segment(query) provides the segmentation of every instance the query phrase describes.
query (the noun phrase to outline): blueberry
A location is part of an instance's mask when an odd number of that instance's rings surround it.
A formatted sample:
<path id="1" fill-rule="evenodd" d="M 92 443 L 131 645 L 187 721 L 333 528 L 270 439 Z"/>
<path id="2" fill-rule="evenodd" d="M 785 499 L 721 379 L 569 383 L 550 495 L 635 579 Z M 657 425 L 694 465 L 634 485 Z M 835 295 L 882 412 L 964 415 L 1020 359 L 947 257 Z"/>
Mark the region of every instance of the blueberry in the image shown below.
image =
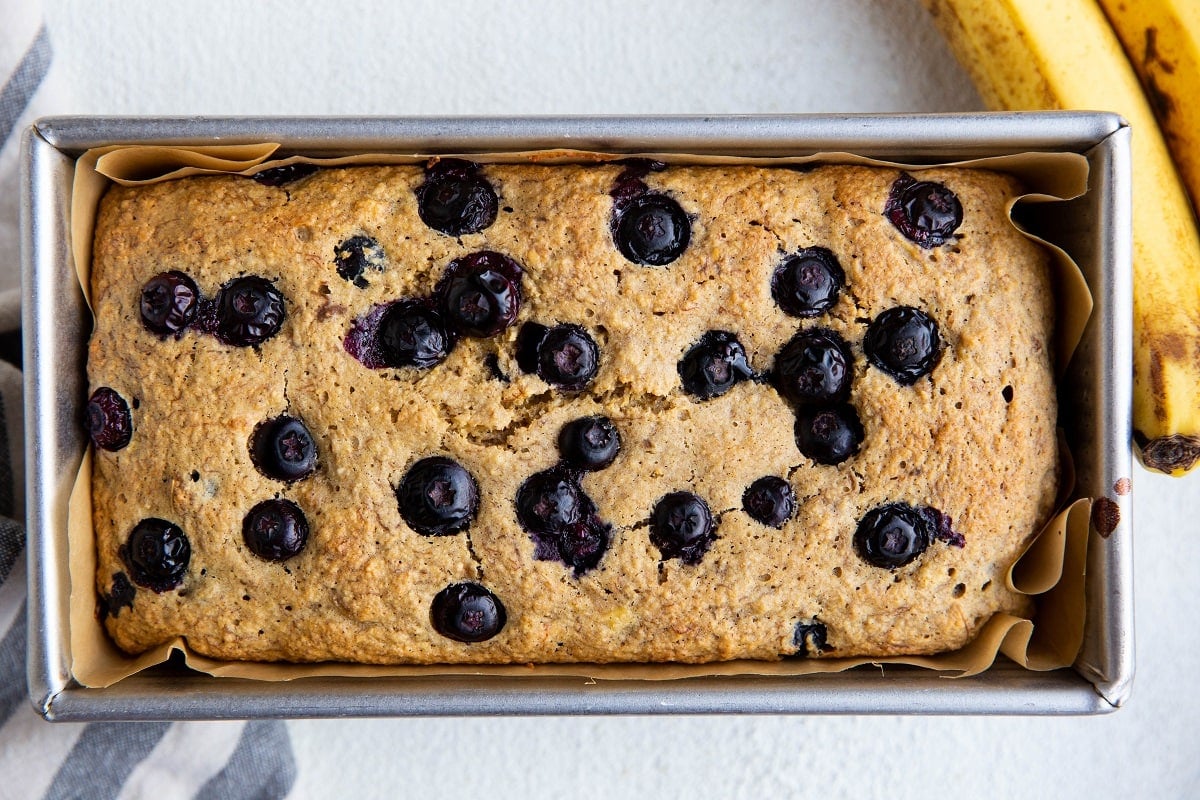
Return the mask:
<path id="1" fill-rule="evenodd" d="M 543 325 L 533 322 L 527 322 L 520 327 L 516 342 L 516 361 L 519 368 L 526 373 L 536 373 L 538 369 L 539 352 L 541 345 L 550 329 Z"/>
<path id="2" fill-rule="evenodd" d="M 237 346 L 256 346 L 276 335 L 281 328 L 286 315 L 284 298 L 271 282 L 258 276 L 246 276 L 232 279 L 222 287 L 216 299 L 217 314 L 216 335 L 225 344 Z"/>
<path id="3" fill-rule="evenodd" d="M 137 523 L 126 542 L 120 549 L 119 554 L 126 565 L 134 582 L 139 585 L 160 593 L 174 588 L 182 583 L 190 559 L 191 549 L 187 536 L 179 526 L 159 518 L 146 518 Z"/>
<path id="4" fill-rule="evenodd" d="M 897 306 L 884 311 L 871 322 L 864 338 L 863 347 L 869 362 L 889 375 L 902 385 L 911 385 L 935 368 L 941 358 L 941 342 L 937 323 L 920 309 L 904 306 Z"/>
<path id="5" fill-rule="evenodd" d="M 810 247 L 788 256 L 775 270 L 771 284 L 772 297 L 785 313 L 798 317 L 812 317 L 828 311 L 836 304 L 840 291 L 845 283 L 845 274 L 836 257 L 831 251 L 822 247 Z"/>
<path id="6" fill-rule="evenodd" d="M 796 501 L 794 491 L 788 482 L 776 476 L 764 476 L 754 481 L 745 491 L 742 498 L 743 509 L 753 519 L 769 527 L 781 528 L 795 513 Z"/>
<path id="7" fill-rule="evenodd" d="M 679 491 L 668 494 L 659 500 L 652 513 L 650 528 L 650 540 L 660 550 L 663 560 L 678 558 L 687 564 L 698 564 L 715 539 L 713 518 L 707 505 L 701 498 L 690 492 Z"/>
<path id="8" fill-rule="evenodd" d="M 690 222 L 685 212 L 674 199 L 659 193 L 645 193 L 630 199 L 614 209 L 615 216 L 613 229 L 614 243 L 625 258 L 637 264 L 653 266 L 664 266 L 678 259 L 687 248 L 690 240 Z"/>
<path id="9" fill-rule="evenodd" d="M 426 225 L 444 234 L 456 236 L 478 232 L 488 227 L 495 221 L 498 210 L 498 199 L 493 187 L 484 177 L 478 174 L 479 165 L 454 159 L 443 159 L 427 167 L 424 183 L 416 190 L 419 216 Z"/>
<path id="10" fill-rule="evenodd" d="M 794 656 L 802 658 L 812 655 L 818 655 L 831 648 L 827 643 L 827 629 L 825 624 L 818 622 L 814 617 L 811 623 L 798 622 L 795 627 L 793 635 Z"/>
<path id="11" fill-rule="evenodd" d="M 306 477 L 314 472 L 317 466 L 317 449 L 313 437 L 300 419 L 285 415 L 260 423 L 253 431 L 250 441 L 251 459 L 259 471 L 268 477 L 279 481 L 292 482 Z"/>
<path id="12" fill-rule="evenodd" d="M 163 337 L 171 335 L 180 336 L 195 318 L 199 304 L 200 294 L 195 282 L 186 274 L 178 271 L 170 271 L 156 275 L 145 283 L 140 293 L 140 313 L 144 327 L 151 332 Z"/>
<path id="13" fill-rule="evenodd" d="M 677 366 L 685 391 L 701 400 L 705 400 L 721 396 L 740 381 L 754 378 L 755 374 L 749 363 L 745 349 L 733 333 L 715 330 L 706 332 L 684 355 Z"/>
<path id="14" fill-rule="evenodd" d="M 560 468 L 554 468 L 533 475 L 524 481 L 519 488 L 516 497 L 516 508 L 518 520 L 525 529 L 536 534 L 556 533 L 581 519 L 584 504 L 582 491 L 572 473 Z"/>
<path id="15" fill-rule="evenodd" d="M 449 265 L 436 293 L 441 299 L 442 309 L 448 322 L 466 335 L 484 337 L 497 334 L 514 324 L 521 307 L 521 281 L 524 270 L 510 258 L 494 251 L 480 251 L 454 260 Z"/>
<path id="16" fill-rule="evenodd" d="M 318 169 L 317 165 L 306 163 L 294 163 L 287 165 L 270 168 L 260 171 L 251 176 L 253 180 L 263 185 L 274 187 L 279 187 L 295 181 L 314 173 Z"/>
<path id="17" fill-rule="evenodd" d="M 864 436 L 863 428 L 855 408 L 847 403 L 831 406 L 808 406 L 798 410 L 794 430 L 795 439 L 800 452 L 818 464 L 829 465 L 838 465 L 858 452 Z"/>
<path id="18" fill-rule="evenodd" d="M 580 326 L 572 324 L 561 324 L 548 329 L 537 346 L 536 373 L 546 382 L 563 389 L 570 390 L 582 389 L 595 378 L 599 365 L 599 349 L 593 338 Z"/>
<path id="19" fill-rule="evenodd" d="M 564 527 L 557 536 L 557 542 L 560 559 L 568 566 L 572 567 L 577 577 L 596 566 L 602 558 L 608 548 L 610 532 L 609 526 L 601 522 L 595 513 L 591 513 L 576 522 Z"/>
<path id="20" fill-rule="evenodd" d="M 402 300 L 391 304 L 380 319 L 377 334 L 378 350 L 384 365 L 390 367 L 412 366 L 419 368 L 428 368 L 443 362 L 453 348 L 454 340 L 438 311 L 418 300 Z"/>
<path id="21" fill-rule="evenodd" d="M 117 618 L 122 608 L 132 608 L 136 595 L 136 589 L 130 582 L 124 572 L 119 571 L 113 574 L 110 592 L 106 595 L 101 596 L 101 617 L 110 615 Z"/>
<path id="22" fill-rule="evenodd" d="M 381 245 L 374 238 L 364 235 L 357 235 L 344 240 L 334 248 L 334 261 L 338 275 L 359 288 L 366 288 L 369 284 L 364 275 L 367 269 L 382 271 L 384 267 L 385 253 Z"/>
<path id="23" fill-rule="evenodd" d="M 494 594 L 478 583 L 463 582 L 448 586 L 437 594 L 432 601 L 430 617 L 433 628 L 443 636 L 463 643 L 475 643 L 487 640 L 498 634 L 506 624 L 507 619 L 505 607 Z"/>
<path id="24" fill-rule="evenodd" d="M 587 471 L 593 471 L 606 468 L 614 461 L 621 448 L 621 440 L 618 430 L 610 419 L 604 416 L 590 416 L 577 419 L 568 423 L 561 429 L 558 440 L 559 452 L 564 461 L 572 467 Z"/>
<path id="25" fill-rule="evenodd" d="M 943 184 L 925 181 L 917 182 L 910 175 L 904 174 L 894 182 L 885 205 L 885 215 L 905 237 L 926 249 L 941 245 L 948 241 L 962 222 L 963 214 L 962 206 L 955 194 Z"/>
<path id="26" fill-rule="evenodd" d="M 839 334 L 822 328 L 798 332 L 777 354 L 775 364 L 775 378 L 780 392 L 788 399 L 799 404 L 843 402 L 850 394 L 853 362 L 849 347 Z"/>
<path id="27" fill-rule="evenodd" d="M 249 550 L 257 556 L 270 561 L 281 562 L 292 558 L 304 548 L 309 534 L 309 526 L 303 511 L 292 501 L 285 499 L 271 499 L 256 504 L 244 517 L 242 528 L 243 540 Z"/>
<path id="28" fill-rule="evenodd" d="M 91 396 L 86 408 L 85 425 L 92 442 L 97 448 L 109 451 L 118 451 L 129 444 L 132 434 L 132 422 L 130 409 L 125 400 L 114 390 L 108 387 L 100 387 Z"/>
<path id="29" fill-rule="evenodd" d="M 922 554 L 929 545 L 934 535 L 929 517 L 919 509 L 904 503 L 891 503 L 871 509 L 860 521 L 854 536 L 854 547 L 859 556 L 871 565 L 882 568 L 893 569 L 908 564 Z"/>
<path id="30" fill-rule="evenodd" d="M 401 516 L 408 525 L 422 535 L 435 536 L 454 534 L 466 529 L 477 514 L 479 499 L 478 485 L 468 471 L 449 457 L 436 456 L 420 460 L 409 469 L 395 491 Z"/>

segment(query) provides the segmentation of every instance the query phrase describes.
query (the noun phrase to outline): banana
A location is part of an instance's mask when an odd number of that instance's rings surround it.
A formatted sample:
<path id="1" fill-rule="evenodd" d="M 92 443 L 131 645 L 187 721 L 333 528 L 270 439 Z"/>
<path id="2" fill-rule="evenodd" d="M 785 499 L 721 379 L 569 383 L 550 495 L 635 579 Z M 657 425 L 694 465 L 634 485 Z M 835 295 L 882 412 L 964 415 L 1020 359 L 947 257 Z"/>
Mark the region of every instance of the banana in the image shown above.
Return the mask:
<path id="1" fill-rule="evenodd" d="M 1108 109 L 1120 113 L 1132 124 L 1134 293 L 1134 439 L 1144 466 L 1173 475 L 1183 475 L 1200 462 L 1200 240 L 1191 206 L 1145 95 L 1116 35 L 1095 0 L 923 0 L 959 61 L 970 74 L 986 104 L 995 109 Z"/>
<path id="2" fill-rule="evenodd" d="M 1200 3 L 1195 0 L 1099 0 L 1143 86 L 1194 207 L 1200 209 Z"/>

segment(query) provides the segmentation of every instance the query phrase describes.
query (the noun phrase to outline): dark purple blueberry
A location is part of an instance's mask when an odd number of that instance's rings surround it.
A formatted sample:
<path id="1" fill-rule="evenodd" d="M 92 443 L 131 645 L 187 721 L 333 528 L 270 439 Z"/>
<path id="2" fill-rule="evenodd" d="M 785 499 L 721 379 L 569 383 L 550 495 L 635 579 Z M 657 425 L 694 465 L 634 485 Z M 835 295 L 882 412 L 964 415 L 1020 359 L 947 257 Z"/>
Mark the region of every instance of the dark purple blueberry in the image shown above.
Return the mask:
<path id="1" fill-rule="evenodd" d="M 118 571 L 113 574 L 111 588 L 108 594 L 101 596 L 101 614 L 102 618 L 107 616 L 118 617 L 122 608 L 132 608 L 136 595 L 136 590 L 124 572 Z"/>
<path id="2" fill-rule="evenodd" d="M 554 468 L 532 475 L 521 484 L 516 495 L 516 508 L 518 520 L 526 530 L 538 534 L 556 533 L 580 520 L 585 504 L 582 491 L 575 478 L 569 471 L 559 468 Z"/>
<path id="3" fill-rule="evenodd" d="M 678 558 L 687 564 L 698 564 L 715 539 L 713 518 L 707 505 L 701 498 L 690 492 L 680 491 L 668 494 L 658 501 L 653 511 L 650 527 L 650 540 L 660 550 L 663 560 Z"/>
<path id="4" fill-rule="evenodd" d="M 934 369 L 940 360 L 942 347 L 937 323 L 920 309 L 904 306 L 897 306 L 884 311 L 871 322 L 864 338 L 863 347 L 869 362 L 889 375 L 902 385 L 911 385 Z"/>
<path id="5" fill-rule="evenodd" d="M 791 518 L 795 511 L 796 501 L 794 491 L 788 482 L 776 476 L 764 476 L 754 481 L 745 491 L 742 499 L 743 509 L 753 519 L 769 527 L 780 528 Z"/>
<path id="6" fill-rule="evenodd" d="M 828 311 L 836 304 L 840 290 L 845 285 L 845 274 L 836 257 L 831 251 L 822 247 L 810 247 L 788 256 L 775 270 L 771 284 L 772 297 L 785 313 L 798 317 L 812 317 Z"/>
<path id="7" fill-rule="evenodd" d="M 140 521 L 134 528 L 126 542 L 120 549 L 119 554 L 126 565 L 134 582 L 139 585 L 160 593 L 174 588 L 182 582 L 189 563 L 191 551 L 187 536 L 179 526 L 160 518 L 148 518 Z"/>
<path id="8" fill-rule="evenodd" d="M 453 336 L 448 330 L 439 312 L 419 300 L 402 300 L 389 305 L 379 320 L 377 332 L 377 347 L 383 366 L 392 367 L 412 366 L 418 368 L 429 368 L 444 361 L 454 346 Z"/>
<path id="9" fill-rule="evenodd" d="M 447 321 L 462 333 L 471 336 L 483 337 L 496 335 L 515 323 L 521 307 L 521 281 L 524 271 L 513 259 L 493 251 L 480 251 L 454 260 L 449 265 L 437 291 Z"/>
<path id="10" fill-rule="evenodd" d="M 603 557 L 609 545 L 610 527 L 602 522 L 594 512 L 574 523 L 564 527 L 557 535 L 557 541 L 560 559 L 568 566 L 572 567 L 577 577 L 595 567 Z"/>
<path id="11" fill-rule="evenodd" d="M 337 274 L 359 288 L 365 288 L 370 284 L 363 275 L 367 270 L 382 271 L 385 263 L 385 251 L 375 238 L 363 235 L 356 235 L 345 240 L 334 248 L 334 258 Z"/>
<path id="12" fill-rule="evenodd" d="M 497 217 L 498 199 L 493 187 L 482 175 L 478 174 L 479 166 L 473 163 L 454 159 L 443 159 L 427 168 L 424 182 L 416 190 L 419 216 L 426 225 L 442 233 L 453 236 L 475 233 L 489 227 Z"/>
<path id="13" fill-rule="evenodd" d="M 615 245 L 628 260 L 638 264 L 653 266 L 664 266 L 678 259 L 686 249 L 690 241 L 690 222 L 686 214 L 677 202 L 666 195 L 657 193 L 646 193 L 631 198 L 614 209 L 615 217 L 613 234 Z"/>
<path id="14" fill-rule="evenodd" d="M 858 452 L 864 436 L 863 428 L 855 408 L 850 403 L 831 406 L 806 406 L 798 410 L 794 430 L 795 440 L 800 451 L 807 457 L 819 464 L 828 465 L 839 464 Z"/>
<path id="15" fill-rule="evenodd" d="M 256 346 L 276 335 L 281 328 L 286 315 L 284 298 L 271 282 L 259 276 L 245 276 L 231 280 L 222 287 L 216 299 L 216 336 L 225 344 L 237 346 Z"/>
<path id="16" fill-rule="evenodd" d="M 463 582 L 448 586 L 437 594 L 432 601 L 430 616 L 434 629 L 443 636 L 463 643 L 475 643 L 487 640 L 498 634 L 506 624 L 507 619 L 505 607 L 495 595 L 480 584 L 469 582 Z"/>
<path id="17" fill-rule="evenodd" d="M 130 409 L 125 400 L 114 390 L 108 387 L 100 387 L 92 395 L 86 407 L 85 426 L 93 443 L 97 448 L 109 451 L 118 451 L 129 444 L 132 434 L 132 422 Z"/>
<path id="18" fill-rule="evenodd" d="M 648 188 L 642 179 L 646 177 L 650 172 L 660 172 L 667 168 L 666 163 L 640 158 L 632 158 L 619 161 L 625 168 L 615 179 L 609 194 L 620 204 L 636 196 L 647 192 Z"/>
<path id="19" fill-rule="evenodd" d="M 401 516 L 408 525 L 422 535 L 435 536 L 454 534 L 466 529 L 477 514 L 479 499 L 478 485 L 468 471 L 449 457 L 436 456 L 420 460 L 411 467 L 395 490 Z"/>
<path id="20" fill-rule="evenodd" d="M 868 563 L 879 568 L 893 569 L 906 565 L 918 557 L 927 549 L 934 535 L 929 517 L 920 510 L 905 503 L 893 503 L 877 507 L 868 512 L 860 521 L 854 537 L 854 547 L 859 556 Z"/>
<path id="21" fill-rule="evenodd" d="M 781 394 L 788 399 L 801 405 L 817 403 L 824 404 L 841 402 L 848 398 L 851 386 L 853 362 L 849 347 L 839 335 L 832 331 L 821 329 L 812 329 L 796 334 L 777 354 L 775 364 L 775 378 Z"/>
<path id="22" fill-rule="evenodd" d="M 923 506 L 918 509 L 929 523 L 933 538 L 946 543 L 951 546 L 961 548 L 965 547 L 965 538 L 963 534 L 954 530 L 952 526 L 952 518 L 938 509 L 933 507 Z"/>
<path id="23" fill-rule="evenodd" d="M 549 329 L 542 338 L 537 347 L 536 373 L 546 382 L 566 390 L 579 390 L 595 379 L 599 365 L 599 349 L 593 338 L 582 327 L 572 324 L 561 324 Z"/>
<path id="24" fill-rule="evenodd" d="M 500 364 L 499 357 L 496 353 L 488 353 L 484 359 L 484 364 L 491 378 L 505 384 L 510 383 L 510 378 L 503 370 Z"/>
<path id="25" fill-rule="evenodd" d="M 812 655 L 819 655 L 830 648 L 827 642 L 827 629 L 825 624 L 818 622 L 814 616 L 811 622 L 798 622 L 795 627 L 793 636 L 794 656 L 802 658 Z"/>
<path id="26" fill-rule="evenodd" d="M 250 438 L 250 453 L 253 462 L 260 472 L 272 479 L 288 482 L 299 480 L 313 473 L 317 466 L 317 449 L 313 437 L 300 419 L 285 415 L 263 422 L 256 426 Z"/>
<path id="27" fill-rule="evenodd" d="M 559 453 L 567 464 L 577 469 L 588 471 L 600 470 L 609 466 L 615 459 L 621 448 L 620 434 L 611 420 L 604 416 L 590 416 L 577 419 L 568 423 L 561 429 L 558 440 Z"/>
<path id="28" fill-rule="evenodd" d="M 701 400 L 706 400 L 721 396 L 740 381 L 754 378 L 755 374 L 749 362 L 744 347 L 733 333 L 715 330 L 706 332 L 684 355 L 678 364 L 678 369 L 685 391 Z"/>
<path id="29" fill-rule="evenodd" d="M 263 185 L 274 187 L 279 187 L 303 178 L 317 171 L 318 167 L 313 164 L 299 162 L 291 164 L 262 170 L 252 176 L 253 180 Z"/>
<path id="30" fill-rule="evenodd" d="M 156 275 L 146 282 L 142 289 L 140 297 L 140 311 L 143 324 L 149 331 L 163 337 L 171 335 L 180 336 L 195 318 L 199 304 L 200 294 L 195 282 L 186 274 L 178 271 L 170 271 Z"/>
<path id="31" fill-rule="evenodd" d="M 242 528 L 243 539 L 248 549 L 257 556 L 270 561 L 281 562 L 292 558 L 304 548 L 309 534 L 309 526 L 305 515 L 298 505 L 288 499 L 272 499 L 258 503 L 244 517 Z"/>
<path id="32" fill-rule="evenodd" d="M 962 222 L 963 214 L 962 206 L 955 194 L 943 184 L 923 181 L 919 182 L 903 173 L 892 186 L 884 210 L 885 215 L 905 237 L 926 249 L 941 245 L 948 241 Z"/>

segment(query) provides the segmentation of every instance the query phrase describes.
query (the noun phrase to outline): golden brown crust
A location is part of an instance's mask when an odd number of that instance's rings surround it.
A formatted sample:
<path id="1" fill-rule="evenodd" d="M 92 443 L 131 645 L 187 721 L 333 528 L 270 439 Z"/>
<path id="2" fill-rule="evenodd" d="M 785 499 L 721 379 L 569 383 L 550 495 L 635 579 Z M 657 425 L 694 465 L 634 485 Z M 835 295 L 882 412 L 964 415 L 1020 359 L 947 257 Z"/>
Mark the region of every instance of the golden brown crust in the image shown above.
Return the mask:
<path id="1" fill-rule="evenodd" d="M 193 554 L 181 588 L 159 594 L 139 587 L 132 605 L 106 618 L 119 646 L 135 653 L 182 634 L 196 652 L 225 659 L 398 662 L 704 661 L 789 655 L 796 625 L 816 619 L 827 626 L 830 656 L 913 654 L 955 649 L 970 640 L 992 613 L 1021 607 L 1022 599 L 1005 589 L 1004 572 L 1049 512 L 1056 486 L 1055 394 L 1049 358 L 1053 311 L 1044 255 L 1008 223 L 1005 204 L 1019 189 L 1009 177 L 979 171 L 936 169 L 921 175 L 952 187 L 965 211 L 955 243 L 925 251 L 903 237 L 881 213 L 897 171 L 846 166 L 800 171 L 742 167 L 670 168 L 645 180 L 676 198 L 693 220 L 691 246 L 666 268 L 632 265 L 614 248 L 608 225 L 617 166 L 566 167 L 484 166 L 505 210 L 484 232 L 453 238 L 426 228 L 415 213 L 420 167 L 331 168 L 280 189 L 237 177 L 202 177 L 108 191 L 99 210 L 92 281 L 97 325 L 89 348 L 89 381 L 138 400 L 130 446 L 95 456 L 94 511 L 102 595 L 125 568 L 117 551 L 142 517 L 166 517 L 187 531 Z M 520 321 L 571 322 L 587 327 L 601 347 L 601 369 L 588 393 L 558 392 L 514 364 L 516 326 L 491 339 L 465 339 L 443 364 L 426 371 L 368 369 L 344 352 L 342 341 L 352 321 L 378 302 L 429 293 L 450 259 L 483 248 L 507 253 L 526 268 Z M 760 373 L 798 328 L 829 327 L 849 340 L 855 359 L 852 399 L 867 430 L 862 452 L 837 467 L 816 465 L 800 454 L 793 438 L 793 412 L 769 384 L 746 382 L 714 401 L 696 402 L 680 390 L 678 359 L 707 329 L 735 331 Z M 533 544 L 516 520 L 513 499 L 522 480 L 557 461 L 556 434 L 565 422 L 592 412 L 610 416 L 625 443 L 612 467 L 583 477 L 583 486 L 614 531 L 600 566 L 576 579 L 561 563 L 533 558 Z M 170 268 L 188 272 L 207 297 L 239 273 L 267 276 L 286 296 L 288 316 L 280 333 L 258 348 L 230 347 L 195 331 L 164 340 L 144 330 L 137 315 L 140 286 Z M 481 490 L 480 513 L 466 534 L 429 538 L 403 523 L 392 490 L 414 460 L 449 454 L 475 475 Z M 852 534 L 865 511 L 893 500 L 938 507 L 967 538 L 962 550 L 937 541 L 916 561 L 893 572 L 868 565 L 853 551 Z M 899 304 L 919 306 L 937 320 L 948 346 L 932 376 L 906 388 L 867 363 L 861 347 L 867 319 Z M 772 301 L 768 282 L 782 254 L 817 244 L 837 253 L 849 286 L 831 313 L 810 321 L 788 317 Z M 661 560 L 645 525 L 656 499 L 679 488 L 697 492 L 719 518 L 718 539 L 697 566 Z M 302 418 L 317 438 L 321 468 L 309 479 L 288 486 L 265 477 L 251 464 L 247 441 L 256 423 L 285 412 Z M 437 635 L 430 624 L 429 603 L 444 586 L 477 579 L 503 600 L 508 626 L 490 641 L 466 645 Z M 313 529 L 306 549 L 284 565 L 260 560 L 241 543 L 242 516 L 255 503 L 280 495 L 302 506 Z M 797 492 L 798 512 L 780 531 L 755 523 L 740 509 L 744 488 L 763 474 L 786 477 Z M 375 236 L 386 252 L 386 268 L 361 289 L 335 274 L 333 248 L 352 234 Z M 508 384 L 491 378 L 484 356 L 495 353 Z"/>

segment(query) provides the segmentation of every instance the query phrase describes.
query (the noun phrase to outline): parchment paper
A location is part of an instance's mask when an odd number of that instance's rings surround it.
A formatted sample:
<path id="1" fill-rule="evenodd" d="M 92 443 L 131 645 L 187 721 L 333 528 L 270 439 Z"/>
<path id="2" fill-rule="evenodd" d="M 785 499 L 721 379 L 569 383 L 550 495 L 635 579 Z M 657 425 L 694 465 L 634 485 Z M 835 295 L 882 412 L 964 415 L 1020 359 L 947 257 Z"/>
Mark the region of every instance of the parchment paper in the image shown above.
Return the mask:
<path id="1" fill-rule="evenodd" d="M 212 675 L 277 681 L 319 676 L 428 676 L 441 675 L 576 676 L 592 680 L 657 680 L 717 675 L 795 675 L 841 671 L 865 664 L 905 664 L 939 670 L 948 677 L 975 675 L 991 666 L 999 652 L 1030 670 L 1048 670 L 1071 665 L 1082 643 L 1085 613 L 1084 573 L 1092 500 L 1082 499 L 1063 505 L 1075 486 L 1070 454 L 1061 443 L 1063 470 L 1057 511 L 1006 575 L 1008 588 L 1035 597 L 1035 611 L 1029 619 L 1003 614 L 994 615 L 971 644 L 951 653 L 920 657 L 795 659 L 775 662 L 742 660 L 695 665 L 667 664 L 609 664 L 381 666 L 338 663 L 302 664 L 218 661 L 190 652 L 184 639 L 178 639 L 133 658 L 115 647 L 99 620 L 95 582 L 96 560 L 91 502 L 91 450 L 85 455 L 71 496 L 68 517 L 70 594 L 69 629 L 73 676 L 84 686 L 105 687 L 181 652 L 188 667 Z M 300 162 L 331 166 L 358 164 L 423 164 L 431 157 L 419 154 L 374 153 L 327 159 L 294 156 L 268 162 L 277 144 L 186 147 L 114 146 L 90 150 L 77 160 L 72 199 L 72 250 L 81 286 L 90 305 L 90 266 L 95 217 L 99 201 L 110 182 L 134 185 L 201 174 L 235 173 L 248 176 L 264 169 Z M 1029 153 L 934 165 L 909 165 L 838 153 L 789 158 L 756 158 L 686 155 L 676 153 L 616 154 L 560 150 L 515 153 L 442 155 L 487 163 L 581 163 L 641 157 L 679 164 L 780 166 L 810 164 L 857 164 L 898 167 L 914 173 L 937 165 L 983 168 L 1014 174 L 1030 192 L 1009 204 L 1009 214 L 1017 203 L 1045 203 L 1071 199 L 1086 192 L 1088 165 L 1084 156 L 1068 153 Z M 1056 295 L 1055 366 L 1060 379 L 1091 314 L 1092 297 L 1080 269 L 1063 250 L 1038 238 L 1050 250 Z"/>

